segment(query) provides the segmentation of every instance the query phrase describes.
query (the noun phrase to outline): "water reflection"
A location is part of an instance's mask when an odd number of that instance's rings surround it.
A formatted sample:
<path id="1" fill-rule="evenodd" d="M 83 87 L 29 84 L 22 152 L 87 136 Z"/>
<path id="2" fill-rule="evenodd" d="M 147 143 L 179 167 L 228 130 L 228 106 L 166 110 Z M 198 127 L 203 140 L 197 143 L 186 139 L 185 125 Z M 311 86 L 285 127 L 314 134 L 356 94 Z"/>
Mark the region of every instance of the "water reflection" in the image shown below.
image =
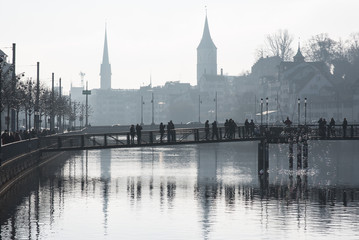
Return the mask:
<path id="1" fill-rule="evenodd" d="M 355 146 L 334 144 L 324 147 L 316 143 L 309 146 L 309 167 L 307 171 L 288 171 L 289 165 L 287 145 L 271 147 L 269 177 L 265 179 L 257 175 L 257 145 L 248 143 L 224 143 L 218 144 L 123 150 L 118 149 L 87 152 L 82 152 L 69 158 L 59 159 L 39 168 L 21 180 L 0 202 L 1 239 L 15 238 L 38 239 L 56 239 L 65 236 L 69 238 L 148 239 L 168 239 L 173 238 L 202 239 L 265 238 L 295 235 L 309 239 L 321 236 L 354 238 L 358 237 L 357 230 L 359 217 L 359 184 L 354 172 L 359 167 L 359 163 L 353 159 L 358 152 Z M 338 149 L 344 153 L 338 155 Z"/>

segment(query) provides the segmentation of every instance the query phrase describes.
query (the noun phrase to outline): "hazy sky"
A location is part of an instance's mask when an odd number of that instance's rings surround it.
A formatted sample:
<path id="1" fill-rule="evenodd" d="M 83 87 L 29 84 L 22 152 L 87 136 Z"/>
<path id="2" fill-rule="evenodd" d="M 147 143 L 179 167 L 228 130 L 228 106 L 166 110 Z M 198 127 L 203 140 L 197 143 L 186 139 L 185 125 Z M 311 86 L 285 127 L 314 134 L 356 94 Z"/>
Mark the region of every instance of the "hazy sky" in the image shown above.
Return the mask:
<path id="1" fill-rule="evenodd" d="M 295 36 L 295 46 L 299 37 L 304 41 L 316 34 L 327 33 L 334 39 L 342 38 L 346 39 L 352 32 L 359 32 L 358 18 L 359 0 L 184 0 L 180 1 L 160 0 L 140 0 L 134 1 L 112 0 L 30 0 L 1 0 L 0 48 L 12 59 L 11 48 L 12 43 L 17 43 L 17 72 L 26 72 L 26 77 L 36 78 L 36 61 L 40 62 L 41 81 L 51 84 L 51 73 L 55 72 L 55 79 L 62 78 L 64 88 L 68 91 L 71 81 L 75 86 L 80 84 L 80 71 L 86 73 L 85 80 L 89 80 L 89 89 L 98 88 L 100 84 L 100 65 L 102 60 L 105 26 L 107 21 L 109 54 L 112 71 L 112 88 L 138 88 L 144 84 L 149 84 L 150 74 L 154 85 L 162 85 L 167 81 L 178 81 L 196 84 L 196 49 L 201 39 L 205 17 L 205 6 L 207 6 L 209 25 L 212 38 L 218 49 L 218 73 L 222 67 L 225 73 L 236 75 L 248 70 L 256 60 L 256 51 L 264 42 L 266 35 L 273 33 L 280 29 L 286 29 Z"/>

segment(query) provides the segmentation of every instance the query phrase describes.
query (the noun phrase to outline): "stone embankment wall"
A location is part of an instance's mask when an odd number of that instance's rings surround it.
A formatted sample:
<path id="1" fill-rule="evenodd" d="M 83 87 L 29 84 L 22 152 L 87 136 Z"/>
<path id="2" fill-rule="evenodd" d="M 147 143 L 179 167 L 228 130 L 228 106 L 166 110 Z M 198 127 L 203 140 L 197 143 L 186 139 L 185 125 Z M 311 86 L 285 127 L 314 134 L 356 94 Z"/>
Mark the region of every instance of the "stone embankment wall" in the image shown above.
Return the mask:
<path id="1" fill-rule="evenodd" d="M 0 196 L 6 193 L 6 192 L 13 184 L 35 168 L 60 155 L 64 154 L 63 152 L 41 153 L 41 148 L 46 146 L 40 146 L 40 142 L 39 139 L 33 139 L 29 140 L 26 140 L 13 143 L 2 146 L 1 151 L 0 182 Z"/>

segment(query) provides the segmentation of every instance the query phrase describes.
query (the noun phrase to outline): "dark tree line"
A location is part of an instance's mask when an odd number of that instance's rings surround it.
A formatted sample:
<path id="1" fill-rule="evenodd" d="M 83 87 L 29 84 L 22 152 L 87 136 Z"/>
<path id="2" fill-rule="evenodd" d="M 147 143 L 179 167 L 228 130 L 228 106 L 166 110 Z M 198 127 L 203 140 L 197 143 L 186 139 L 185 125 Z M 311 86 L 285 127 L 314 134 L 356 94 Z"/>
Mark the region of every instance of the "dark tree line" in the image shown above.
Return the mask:
<path id="1" fill-rule="evenodd" d="M 344 80 L 352 82 L 358 80 L 359 76 L 359 32 L 357 33 L 353 33 L 345 40 L 340 39 L 336 40 L 332 38 L 326 33 L 319 34 L 312 37 L 308 40 L 301 43 L 301 50 L 307 61 L 318 62 L 325 62 L 336 80 Z M 257 51 L 258 56 L 263 58 L 263 55 L 272 56 L 279 56 L 284 61 L 290 61 L 296 52 L 297 49 L 292 47 L 294 37 L 286 30 L 280 30 L 275 33 L 266 36 L 265 45 Z"/>
<path id="2" fill-rule="evenodd" d="M 15 119 L 16 125 L 16 130 L 20 129 L 22 124 L 19 118 L 20 113 L 24 113 L 25 123 L 23 127 L 27 130 L 29 130 L 35 127 L 35 107 L 37 91 L 36 82 L 29 78 L 23 82 L 18 76 L 16 79 L 16 83 L 15 88 L 12 86 L 13 82 L 12 78 L 3 74 L 1 79 L 2 81 L 2 97 L 0 107 L 1 112 L 5 112 L 5 128 L 9 130 L 10 118 L 9 119 L 11 109 L 14 109 L 16 113 Z M 49 128 L 49 124 L 48 120 L 51 115 L 52 109 L 53 107 L 55 119 L 57 119 L 57 124 L 54 125 L 63 130 L 65 126 L 65 120 L 69 121 L 69 125 L 77 120 L 78 120 L 82 123 L 84 116 L 84 105 L 77 102 L 71 101 L 70 96 L 60 96 L 58 92 L 55 92 L 54 97 L 54 104 L 52 101 L 52 91 L 42 84 L 39 89 L 39 116 L 40 122 L 39 126 L 46 128 Z M 58 125 L 61 123 L 62 126 Z"/>

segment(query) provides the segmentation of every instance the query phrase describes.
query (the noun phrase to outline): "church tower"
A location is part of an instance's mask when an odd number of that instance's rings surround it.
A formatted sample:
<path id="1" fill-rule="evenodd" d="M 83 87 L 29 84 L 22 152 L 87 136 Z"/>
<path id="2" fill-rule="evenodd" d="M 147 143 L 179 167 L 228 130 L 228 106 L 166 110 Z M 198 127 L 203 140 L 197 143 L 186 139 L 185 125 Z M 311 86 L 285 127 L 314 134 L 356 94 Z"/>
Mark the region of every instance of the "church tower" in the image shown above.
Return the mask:
<path id="1" fill-rule="evenodd" d="M 105 29 L 105 39 L 104 46 L 103 57 L 101 66 L 100 77 L 101 78 L 100 87 L 102 89 L 111 89 L 111 74 L 112 76 L 111 69 L 111 65 L 109 62 L 108 48 L 107 41 L 107 29 Z"/>
<path id="2" fill-rule="evenodd" d="M 205 23 L 202 38 L 200 43 L 198 47 L 197 48 L 197 85 L 199 85 L 200 78 L 201 78 L 203 74 L 212 75 L 217 75 L 217 49 L 211 38 L 211 37 L 208 25 L 207 15 L 206 13 Z"/>
<path id="3" fill-rule="evenodd" d="M 305 62 L 304 59 L 305 59 L 301 52 L 300 45 L 299 43 L 298 45 L 298 49 L 296 54 L 293 58 L 293 61 L 299 63 Z"/>

